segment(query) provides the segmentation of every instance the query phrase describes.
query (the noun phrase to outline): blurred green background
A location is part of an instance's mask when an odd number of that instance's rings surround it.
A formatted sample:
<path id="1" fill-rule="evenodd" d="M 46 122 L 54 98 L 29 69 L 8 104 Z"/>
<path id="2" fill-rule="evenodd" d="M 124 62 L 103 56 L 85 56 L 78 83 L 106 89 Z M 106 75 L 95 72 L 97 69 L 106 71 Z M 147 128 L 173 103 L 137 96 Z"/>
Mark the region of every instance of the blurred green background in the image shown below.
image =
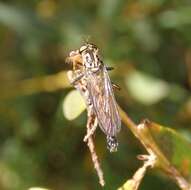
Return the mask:
<path id="1" fill-rule="evenodd" d="M 111 79 L 121 87 L 121 91 L 115 92 L 117 101 L 137 124 L 144 118 L 148 118 L 163 125 L 171 126 L 190 139 L 191 107 L 190 91 L 191 81 L 191 0 L 131 0 L 127 1 L 123 0 L 62 0 L 1 0 L 0 5 L 0 190 L 26 190 L 32 187 L 45 187 L 51 190 L 87 190 L 102 189 L 111 190 L 116 189 L 132 176 L 141 163 L 136 158 L 137 154 L 142 154 L 146 152 L 126 127 L 122 127 L 119 137 L 120 145 L 117 153 L 110 154 L 106 148 L 105 135 L 97 128 L 95 140 L 97 152 L 101 161 L 107 186 L 101 188 L 94 170 L 89 151 L 83 140 L 86 130 L 86 111 L 70 122 L 64 115 L 63 106 L 65 99 L 71 88 L 63 89 L 54 86 L 54 82 L 49 78 L 47 88 L 37 87 L 43 77 L 54 76 L 58 73 L 68 69 L 65 60 L 71 50 L 79 48 L 87 38 L 99 47 L 106 65 L 112 66 L 116 69 L 110 72 Z M 173 190 L 178 189 L 176 185 L 159 171 L 153 170 L 147 173 L 140 188 L 142 190 L 156 189 Z M 32 82 L 22 82 L 28 80 L 30 78 Z M 53 90 L 49 90 L 52 86 Z"/>

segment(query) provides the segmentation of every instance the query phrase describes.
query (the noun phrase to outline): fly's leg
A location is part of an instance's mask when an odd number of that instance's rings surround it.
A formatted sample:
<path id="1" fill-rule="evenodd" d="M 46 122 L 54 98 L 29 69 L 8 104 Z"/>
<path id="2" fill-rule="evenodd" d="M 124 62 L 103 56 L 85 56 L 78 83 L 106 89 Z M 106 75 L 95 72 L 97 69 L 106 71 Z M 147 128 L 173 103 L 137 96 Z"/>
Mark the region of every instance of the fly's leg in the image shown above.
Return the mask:
<path id="1" fill-rule="evenodd" d="M 74 78 L 73 79 L 71 82 L 72 85 L 75 85 L 84 75 L 82 72 L 81 74 Z"/>
<path id="2" fill-rule="evenodd" d="M 106 70 L 109 71 L 114 70 L 114 68 L 112 67 L 106 66 Z"/>
<path id="3" fill-rule="evenodd" d="M 121 90 L 120 86 L 116 84 L 115 85 L 112 81 L 112 86 L 114 90 Z M 107 66 L 106 65 L 106 70 L 109 71 L 113 70 L 115 68 Z"/>
<path id="4" fill-rule="evenodd" d="M 112 86 L 114 90 L 121 90 L 120 86 L 116 84 L 115 85 L 112 81 Z"/>
<path id="5" fill-rule="evenodd" d="M 84 75 L 84 73 L 81 73 L 76 76 L 74 76 L 74 72 L 73 71 L 69 71 L 67 72 L 68 78 L 69 80 L 72 85 L 75 85 L 81 78 L 82 80 L 82 78 Z"/>

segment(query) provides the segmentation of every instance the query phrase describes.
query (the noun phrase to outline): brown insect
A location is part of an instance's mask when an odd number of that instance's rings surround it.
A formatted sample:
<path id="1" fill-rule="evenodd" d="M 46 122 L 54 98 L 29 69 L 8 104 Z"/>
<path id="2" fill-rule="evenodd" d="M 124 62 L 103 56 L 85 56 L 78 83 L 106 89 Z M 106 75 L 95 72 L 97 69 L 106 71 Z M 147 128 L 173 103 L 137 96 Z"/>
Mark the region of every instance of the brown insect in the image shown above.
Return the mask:
<path id="1" fill-rule="evenodd" d="M 116 88 L 111 82 L 107 71 L 112 69 L 104 65 L 100 55 L 99 50 L 94 44 L 87 43 L 78 50 L 72 51 L 68 59 L 70 61 L 72 60 L 73 69 L 69 77 L 70 81 L 81 94 L 86 102 L 88 112 L 94 119 L 95 124 L 93 128 L 88 132 L 84 138 L 84 141 L 86 141 L 88 137 L 94 133 L 98 123 L 101 130 L 105 133 L 107 137 L 107 141 L 108 149 L 112 152 L 117 151 L 118 143 L 116 138 L 117 134 L 120 130 L 121 126 L 121 119 L 120 119 L 116 101 L 114 95 L 113 90 L 113 86 Z"/>

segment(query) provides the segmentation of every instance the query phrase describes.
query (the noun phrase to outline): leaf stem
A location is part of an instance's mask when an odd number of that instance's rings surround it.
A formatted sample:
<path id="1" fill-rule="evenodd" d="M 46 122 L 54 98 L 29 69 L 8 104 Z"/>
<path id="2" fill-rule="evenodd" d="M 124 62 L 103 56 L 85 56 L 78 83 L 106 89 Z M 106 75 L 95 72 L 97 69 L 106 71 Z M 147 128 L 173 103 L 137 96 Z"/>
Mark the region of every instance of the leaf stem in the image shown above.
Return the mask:
<path id="1" fill-rule="evenodd" d="M 146 120 L 141 123 L 142 124 L 137 125 L 135 124 L 123 110 L 123 109 L 119 107 L 119 110 L 121 118 L 123 122 L 131 131 L 135 136 L 142 144 L 148 152 L 150 154 L 154 154 L 156 157 L 156 162 L 155 167 L 158 167 L 162 169 L 169 177 L 173 179 L 182 190 L 191 190 L 191 186 L 190 184 L 180 173 L 169 161 L 165 156 L 156 143 L 153 138 L 149 130 L 149 127 L 152 127 L 152 123 L 150 121 Z"/>

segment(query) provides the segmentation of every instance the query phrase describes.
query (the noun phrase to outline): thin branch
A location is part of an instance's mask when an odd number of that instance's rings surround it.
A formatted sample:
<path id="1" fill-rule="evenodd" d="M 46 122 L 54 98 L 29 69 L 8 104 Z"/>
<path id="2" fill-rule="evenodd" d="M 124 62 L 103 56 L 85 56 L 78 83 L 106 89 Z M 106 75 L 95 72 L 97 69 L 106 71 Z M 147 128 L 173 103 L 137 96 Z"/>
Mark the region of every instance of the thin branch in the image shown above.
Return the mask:
<path id="1" fill-rule="evenodd" d="M 7 85 L 6 87 L 2 88 L 1 87 L 0 100 L 3 100 L 13 98 L 18 96 L 29 95 L 36 93 L 45 92 L 53 92 L 57 90 L 62 89 L 69 87 L 70 87 L 69 80 L 68 82 L 67 76 L 65 71 L 64 71 L 51 75 L 48 76 L 35 78 L 29 79 L 24 80 L 11 85 Z"/>
<path id="2" fill-rule="evenodd" d="M 101 168 L 100 161 L 99 163 L 98 157 L 95 150 L 94 142 L 92 136 L 90 136 L 89 135 L 87 144 L 88 146 L 91 154 L 93 165 L 94 163 L 94 167 L 97 173 L 98 179 L 99 177 L 99 182 L 101 186 L 104 186 L 105 184 L 103 173 L 102 169 Z"/>
<path id="3" fill-rule="evenodd" d="M 141 155 L 138 157 L 142 160 L 144 160 L 144 162 L 143 166 L 136 171 L 132 178 L 126 181 L 122 187 L 118 188 L 118 190 L 129 189 L 134 190 L 138 190 L 138 189 L 143 178 L 146 172 L 149 167 L 154 167 L 156 163 L 156 156 L 153 154 L 149 154 L 151 155 Z"/>
<path id="4" fill-rule="evenodd" d="M 175 181 L 182 190 L 191 190 L 191 186 L 190 184 L 180 173 L 168 160 L 157 145 L 152 136 L 149 130 L 149 127 L 152 127 L 150 122 L 147 120 L 137 126 L 128 116 L 119 106 L 119 109 L 121 118 L 124 123 L 132 132 L 135 136 L 142 144 L 148 152 L 150 154 L 154 154 L 156 157 L 156 166 L 160 167 L 163 171 Z"/>
<path id="5" fill-rule="evenodd" d="M 96 152 L 94 143 L 92 134 L 87 136 L 87 144 L 89 148 L 91 155 L 93 164 L 98 176 L 100 185 L 103 186 L 105 185 L 105 183 L 102 169 Z M 97 126 L 97 119 L 96 117 L 90 109 L 89 111 L 87 125 L 87 134 L 89 134 L 90 133 L 92 128 L 94 128 L 94 126 Z"/>

